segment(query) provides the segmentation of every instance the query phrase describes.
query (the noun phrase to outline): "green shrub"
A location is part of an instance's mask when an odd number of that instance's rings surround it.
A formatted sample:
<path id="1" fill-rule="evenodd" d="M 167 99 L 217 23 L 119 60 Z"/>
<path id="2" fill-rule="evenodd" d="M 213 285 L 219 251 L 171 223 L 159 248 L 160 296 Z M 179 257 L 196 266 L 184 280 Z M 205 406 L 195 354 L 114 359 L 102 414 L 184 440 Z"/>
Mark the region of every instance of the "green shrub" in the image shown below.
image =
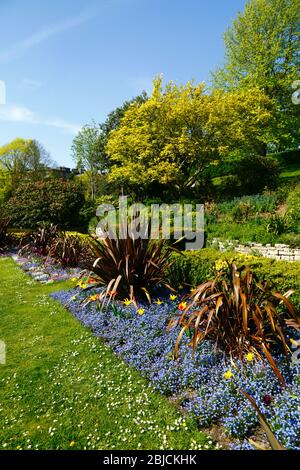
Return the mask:
<path id="1" fill-rule="evenodd" d="M 15 192 L 13 197 L 7 202 L 5 209 L 6 216 L 10 218 L 13 226 L 21 228 L 35 228 L 39 223 L 44 222 L 58 224 L 62 228 L 80 228 L 82 223 L 79 213 L 84 204 L 84 197 L 82 187 L 73 181 L 68 181 L 61 179 L 50 179 L 37 182 L 25 183 L 19 186 Z"/>
<path id="2" fill-rule="evenodd" d="M 208 242 L 210 243 L 211 239 L 215 237 L 225 240 L 238 240 L 243 243 L 252 242 L 256 242 L 265 244 L 268 243 L 275 243 L 280 242 L 279 238 L 281 237 L 272 233 L 268 233 L 266 229 L 266 221 L 258 216 L 257 218 L 243 223 L 233 222 L 232 219 L 219 222 L 211 225 L 207 225 Z"/>
<path id="3" fill-rule="evenodd" d="M 258 193 L 265 189 L 273 189 L 277 186 L 277 182 L 281 171 L 280 164 L 275 160 L 271 158 L 258 156 L 251 156 L 238 161 L 235 165 L 234 173 L 239 180 L 240 190 L 240 194 L 253 194 Z"/>
<path id="4" fill-rule="evenodd" d="M 278 160 L 280 162 L 285 165 L 295 164 L 296 163 L 300 163 L 300 149 L 291 149 L 293 150 L 288 150 L 280 152 L 273 154 L 269 154 L 268 156 Z"/>
<path id="5" fill-rule="evenodd" d="M 266 228 L 268 233 L 272 233 L 276 235 L 280 235 L 282 234 L 289 229 L 289 225 L 286 217 L 281 215 L 275 214 L 273 214 L 270 219 L 268 223 Z"/>
<path id="6" fill-rule="evenodd" d="M 230 174 L 224 174 L 213 178 L 213 182 L 219 199 L 223 199 L 236 196 L 249 195 L 261 192 L 265 189 L 276 189 L 281 169 L 281 165 L 279 161 L 273 158 L 258 156 L 248 156 L 243 158 L 234 160 L 226 167 L 230 172 Z"/>
<path id="7" fill-rule="evenodd" d="M 224 175 L 226 176 L 217 177 L 213 179 L 213 184 L 217 193 L 219 201 L 220 200 L 237 196 L 240 194 L 240 185 L 239 178 L 235 175 Z"/>
<path id="8" fill-rule="evenodd" d="M 296 233 L 300 233 L 300 185 L 298 185 L 290 192 L 286 202 L 287 204 L 287 210 L 286 215 L 292 228 Z"/>
<path id="9" fill-rule="evenodd" d="M 285 292 L 292 288 L 296 291 L 291 297 L 292 302 L 296 304 L 300 309 L 300 279 L 299 275 L 300 269 L 300 262 L 295 262 L 277 261 L 273 259 L 240 254 L 235 252 L 228 253 L 222 253 L 217 250 L 210 248 L 194 251 L 188 251 L 181 255 L 173 253 L 171 258 L 176 260 L 169 271 L 169 282 L 173 287 L 177 287 L 186 285 L 194 287 L 209 279 L 213 279 L 216 271 L 216 262 L 224 260 L 236 260 L 238 265 L 245 264 L 249 265 L 257 275 L 273 283 L 281 292 Z"/>
<path id="10" fill-rule="evenodd" d="M 275 210 L 278 202 L 278 196 L 275 192 L 271 194 L 260 194 L 245 196 L 240 197 L 232 199 L 231 201 L 227 201 L 217 204 L 216 208 L 217 212 L 222 214 L 231 213 L 238 206 L 242 204 L 246 204 L 251 206 L 251 214 L 258 213 L 271 212 Z"/>
<path id="11" fill-rule="evenodd" d="M 253 213 L 253 209 L 252 205 L 248 202 L 240 202 L 240 203 L 233 207 L 232 212 L 231 210 L 231 215 L 233 219 L 239 222 L 247 221 L 249 218 Z"/>

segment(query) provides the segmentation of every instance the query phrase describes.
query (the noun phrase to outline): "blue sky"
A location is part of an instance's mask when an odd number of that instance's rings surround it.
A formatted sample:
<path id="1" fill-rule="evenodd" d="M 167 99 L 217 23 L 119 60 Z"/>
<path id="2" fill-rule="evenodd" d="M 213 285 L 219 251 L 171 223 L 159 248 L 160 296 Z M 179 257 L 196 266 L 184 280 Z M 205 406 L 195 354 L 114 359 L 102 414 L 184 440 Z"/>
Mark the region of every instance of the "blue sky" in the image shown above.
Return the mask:
<path id="1" fill-rule="evenodd" d="M 84 0 L 53 0 L 49 1 L 31 0 L 0 0 L 0 79 L 6 82 L 6 105 L 0 104 L 0 146 L 17 137 L 34 138 L 40 141 L 59 165 L 73 166 L 70 148 L 72 141 L 81 126 L 91 121 L 102 122 L 108 113 L 125 100 L 137 95 L 144 89 L 150 91 L 153 77 L 163 72 L 165 81 L 174 80 L 183 83 L 191 79 L 198 81 L 209 81 L 209 72 L 222 62 L 224 54 L 223 33 L 239 10 L 243 10 L 246 0 Z"/>

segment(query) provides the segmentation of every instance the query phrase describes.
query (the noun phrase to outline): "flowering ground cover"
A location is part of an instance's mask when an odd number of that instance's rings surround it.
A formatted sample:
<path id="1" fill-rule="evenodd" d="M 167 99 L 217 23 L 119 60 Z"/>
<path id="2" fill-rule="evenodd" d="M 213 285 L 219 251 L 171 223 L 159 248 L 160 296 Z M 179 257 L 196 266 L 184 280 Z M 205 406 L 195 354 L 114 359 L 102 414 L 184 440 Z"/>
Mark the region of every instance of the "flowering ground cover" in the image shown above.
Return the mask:
<path id="1" fill-rule="evenodd" d="M 174 360 L 174 348 L 178 334 L 178 329 L 174 328 L 167 332 L 167 325 L 177 309 L 180 299 L 174 295 L 167 299 L 154 302 L 151 306 L 141 305 L 136 307 L 128 301 L 116 304 L 104 312 L 97 307 L 97 290 L 86 292 L 79 289 L 57 292 L 52 296 L 70 309 L 73 315 L 92 330 L 95 335 L 105 339 L 114 351 L 149 380 L 153 387 L 163 394 L 172 397 L 190 417 L 196 418 L 199 425 L 205 427 L 216 421 L 223 426 L 233 443 L 232 447 L 236 449 L 248 449 L 253 448 L 246 438 L 256 433 L 258 425 L 258 418 L 254 409 L 240 391 L 240 386 L 253 397 L 266 417 L 279 441 L 287 448 L 300 450 L 300 364 L 294 363 L 288 366 L 284 358 L 277 354 L 277 362 L 287 384 L 286 388 L 281 387 L 268 362 L 256 362 L 252 354 L 246 355 L 243 362 L 235 362 L 236 367 L 220 353 L 215 351 L 208 342 L 193 356 L 187 335 L 181 343 L 179 361 Z"/>
<path id="2" fill-rule="evenodd" d="M 111 349 L 82 325 L 61 305 L 50 298 L 49 294 L 62 290 L 66 292 L 75 284 L 71 281 L 57 282 L 50 284 L 38 283 L 23 272 L 8 258 L 1 258 L 0 263 L 0 339 L 6 343 L 7 352 L 5 365 L 0 364 L 0 449 L 200 449 L 212 447 L 212 441 L 198 429 L 194 420 L 179 413 L 175 406 L 162 396 L 136 370 L 112 353 Z M 74 294 L 59 294 L 65 299 Z"/>
<path id="3" fill-rule="evenodd" d="M 79 268 L 62 267 L 49 258 L 35 255 L 27 256 L 22 256 L 17 253 L 12 253 L 11 255 L 15 262 L 27 273 L 34 279 L 42 283 L 47 284 L 55 282 L 60 281 L 68 280 L 79 274 L 82 270 Z"/>

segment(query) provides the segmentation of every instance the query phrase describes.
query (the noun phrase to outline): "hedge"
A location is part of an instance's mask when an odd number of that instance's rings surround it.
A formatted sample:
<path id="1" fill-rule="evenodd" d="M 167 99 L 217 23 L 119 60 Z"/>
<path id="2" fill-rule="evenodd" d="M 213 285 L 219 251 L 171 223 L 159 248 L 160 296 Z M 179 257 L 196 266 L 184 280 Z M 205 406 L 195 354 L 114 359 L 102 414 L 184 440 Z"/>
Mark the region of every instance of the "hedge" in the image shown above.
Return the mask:
<path id="1" fill-rule="evenodd" d="M 271 157 L 276 159 L 281 163 L 285 165 L 300 163 L 300 149 L 290 149 L 292 150 L 288 150 L 272 154 L 268 154 L 268 157 Z"/>
<path id="2" fill-rule="evenodd" d="M 291 296 L 291 300 L 300 310 L 300 262 L 295 262 L 277 261 L 273 259 L 241 254 L 234 252 L 228 252 L 222 253 L 217 250 L 209 248 L 200 250 L 183 252 L 182 254 L 175 253 L 172 255 L 175 262 L 171 268 L 169 274 L 169 282 L 176 288 L 187 286 L 194 287 L 208 279 L 213 279 L 216 272 L 214 263 L 218 260 L 236 260 L 238 264 L 245 264 L 250 266 L 260 279 L 265 279 L 274 284 L 274 288 L 282 293 L 287 291 L 292 288 L 295 289 L 295 293 Z"/>

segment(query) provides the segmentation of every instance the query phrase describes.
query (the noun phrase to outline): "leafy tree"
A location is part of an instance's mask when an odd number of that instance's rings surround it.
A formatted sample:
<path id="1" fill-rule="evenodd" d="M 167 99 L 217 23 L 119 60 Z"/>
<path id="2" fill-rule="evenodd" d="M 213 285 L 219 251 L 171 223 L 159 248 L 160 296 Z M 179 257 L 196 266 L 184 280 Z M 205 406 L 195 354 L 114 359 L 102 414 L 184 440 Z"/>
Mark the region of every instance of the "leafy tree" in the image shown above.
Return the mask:
<path id="1" fill-rule="evenodd" d="M 101 131 L 98 125 L 94 122 L 90 125 L 85 125 L 74 139 L 72 147 L 73 156 L 78 168 L 85 170 L 88 177 L 90 190 L 91 199 L 95 199 L 96 193 L 96 177 L 99 172 L 104 171 L 106 166 L 105 163 L 101 157 Z"/>
<path id="2" fill-rule="evenodd" d="M 49 154 L 39 142 L 35 140 L 26 140 L 21 138 L 17 138 L 0 148 L 0 168 L 5 171 L 10 175 L 11 185 L 15 187 L 22 181 L 26 179 L 35 180 L 33 181 L 39 180 L 46 175 L 49 166 L 53 164 L 50 158 Z"/>
<path id="3" fill-rule="evenodd" d="M 152 196 L 154 191 L 173 190 L 177 196 L 191 193 L 192 189 L 208 164 L 226 156 L 229 152 L 238 147 L 246 152 L 255 154 L 261 143 L 269 140 L 268 127 L 271 102 L 260 89 L 245 90 L 228 93 L 217 90 L 212 95 L 206 94 L 203 83 L 195 86 L 191 83 L 180 87 L 171 82 L 163 89 L 162 78 L 154 80 L 154 88 L 151 96 L 146 102 L 133 104 L 126 112 L 118 128 L 110 133 L 106 150 L 113 164 L 109 174 L 110 181 L 117 182 L 135 195 Z"/>
<path id="4" fill-rule="evenodd" d="M 104 123 L 98 124 L 94 122 L 84 127 L 75 138 L 73 142 L 72 149 L 73 156 L 78 168 L 85 170 L 88 181 L 89 191 L 89 197 L 93 200 L 97 197 L 98 193 L 97 189 L 99 185 L 97 184 L 99 179 L 97 175 L 101 174 L 105 174 L 108 170 L 111 164 L 106 151 L 106 146 L 110 132 L 118 128 L 121 120 L 128 108 L 134 103 L 141 103 L 147 101 L 147 96 L 144 91 L 142 94 L 129 101 L 125 101 L 121 107 L 118 107 L 110 113 Z"/>
<path id="5" fill-rule="evenodd" d="M 244 12 L 240 12 L 230 28 L 224 35 L 226 50 L 225 64 L 214 75 L 214 86 L 228 90 L 258 86 L 264 91 L 266 95 L 274 100 L 274 107 L 273 111 L 275 118 L 272 122 L 272 129 L 274 134 L 273 147 L 278 150 L 286 148 L 297 147 L 299 143 L 299 127 L 300 107 L 292 104 L 293 82 L 299 78 L 300 22 L 300 0 L 251 0 L 246 4 Z"/>

